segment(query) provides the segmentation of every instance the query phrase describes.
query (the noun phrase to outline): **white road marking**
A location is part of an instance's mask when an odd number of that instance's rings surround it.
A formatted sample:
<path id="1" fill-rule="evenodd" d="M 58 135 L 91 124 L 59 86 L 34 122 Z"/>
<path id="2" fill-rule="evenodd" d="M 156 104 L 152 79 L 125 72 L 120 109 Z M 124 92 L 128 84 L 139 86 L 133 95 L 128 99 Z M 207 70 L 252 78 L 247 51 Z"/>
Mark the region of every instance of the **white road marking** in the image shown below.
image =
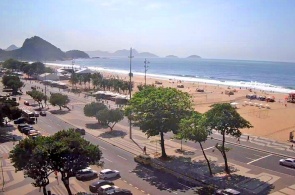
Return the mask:
<path id="1" fill-rule="evenodd" d="M 269 154 L 269 155 L 259 158 L 248 163 L 246 164 L 251 164 L 252 163 L 260 160 L 266 158 L 270 156 L 272 156 L 272 154 Z"/>
<path id="2" fill-rule="evenodd" d="M 125 160 L 127 160 L 127 159 L 119 155 L 116 155 L 119 157 Z"/>
<path id="3" fill-rule="evenodd" d="M 104 150 L 105 150 L 107 149 L 101 146 L 98 147 Z"/>
<path id="4" fill-rule="evenodd" d="M 103 158 L 106 160 L 110 162 L 112 162 L 112 161 L 106 158 Z"/>
<path id="5" fill-rule="evenodd" d="M 179 184 L 185 187 L 190 188 L 190 187 L 183 184 L 179 182 L 178 181 Z"/>
<path id="6" fill-rule="evenodd" d="M 247 157 L 245 157 L 246 159 L 255 160 L 255 159 Z"/>
<path id="7" fill-rule="evenodd" d="M 205 150 L 203 151 L 208 150 L 216 147 L 214 146 L 204 149 Z"/>

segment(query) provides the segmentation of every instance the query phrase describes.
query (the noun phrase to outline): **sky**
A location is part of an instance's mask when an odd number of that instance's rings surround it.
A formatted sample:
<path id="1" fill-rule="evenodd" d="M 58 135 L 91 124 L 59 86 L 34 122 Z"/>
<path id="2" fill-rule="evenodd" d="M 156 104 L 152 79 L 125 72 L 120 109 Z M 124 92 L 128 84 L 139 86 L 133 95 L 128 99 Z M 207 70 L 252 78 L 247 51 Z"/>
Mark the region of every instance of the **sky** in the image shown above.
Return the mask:
<path id="1" fill-rule="evenodd" d="M 113 52 L 120 49 L 134 48 L 140 52 L 150 52 L 160 56 L 173 55 L 184 57 L 191 55 L 198 55 L 204 58 L 215 59 L 231 59 L 254 60 L 281 61 L 295 62 L 295 0 L 289 0 L 162 0 L 50 0 L 46 1 L 38 0 L 0 0 L 0 48 L 5 49 L 12 44 L 21 47 L 25 39 L 36 35 L 46 40 L 64 51 L 75 49 L 86 51 L 100 50 Z"/>

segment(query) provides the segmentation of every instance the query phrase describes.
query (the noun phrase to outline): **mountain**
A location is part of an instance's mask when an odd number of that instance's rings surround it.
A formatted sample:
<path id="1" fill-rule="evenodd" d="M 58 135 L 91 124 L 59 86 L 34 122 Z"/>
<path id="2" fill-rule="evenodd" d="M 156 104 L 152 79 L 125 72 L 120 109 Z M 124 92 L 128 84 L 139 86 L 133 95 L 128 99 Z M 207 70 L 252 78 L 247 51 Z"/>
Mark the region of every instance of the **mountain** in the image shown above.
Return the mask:
<path id="1" fill-rule="evenodd" d="M 6 50 L 6 51 L 10 51 L 18 49 L 18 47 L 13 44 L 9 46 Z"/>
<path id="2" fill-rule="evenodd" d="M 112 53 L 105 51 L 95 50 L 97 51 L 86 51 L 86 52 L 89 56 L 93 58 L 94 57 L 126 57 L 130 56 L 130 50 L 124 49 L 120 50 L 118 50 L 113 53 Z M 138 52 L 137 50 L 133 49 L 132 50 L 132 56 L 137 57 L 142 57 L 151 58 L 158 57 L 157 55 L 147 52 Z"/>
<path id="3" fill-rule="evenodd" d="M 66 54 L 66 58 L 70 59 L 81 58 L 89 58 L 89 55 L 82 51 L 76 50 L 69 50 L 71 51 L 68 51 L 64 54 Z"/>
<path id="4" fill-rule="evenodd" d="M 200 56 L 196 55 L 191 55 L 186 58 L 202 58 Z"/>
<path id="5" fill-rule="evenodd" d="M 47 61 L 64 60 L 83 57 L 84 58 L 89 58 L 88 54 L 82 51 L 74 50 L 68 52 L 64 52 L 60 49 L 48 42 L 37 36 L 34 36 L 34 37 L 26 39 L 23 44 L 21 48 L 15 50 L 9 51 L 0 50 L 0 60 L 6 60 L 10 58 L 29 61 Z"/>
<path id="6" fill-rule="evenodd" d="M 179 58 L 177 56 L 173 55 L 170 55 L 166 56 L 166 58 Z"/>

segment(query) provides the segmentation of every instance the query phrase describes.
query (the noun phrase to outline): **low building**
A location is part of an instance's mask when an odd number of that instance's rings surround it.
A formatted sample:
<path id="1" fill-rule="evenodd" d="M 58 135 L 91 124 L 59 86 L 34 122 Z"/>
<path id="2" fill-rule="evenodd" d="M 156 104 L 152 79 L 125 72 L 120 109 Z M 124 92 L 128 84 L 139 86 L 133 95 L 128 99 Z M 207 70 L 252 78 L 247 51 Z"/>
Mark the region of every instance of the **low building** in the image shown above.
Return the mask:
<path id="1" fill-rule="evenodd" d="M 59 78 L 58 74 L 54 73 L 43 73 L 45 74 L 38 75 L 37 79 L 41 81 L 47 80 L 58 81 L 59 79 Z"/>

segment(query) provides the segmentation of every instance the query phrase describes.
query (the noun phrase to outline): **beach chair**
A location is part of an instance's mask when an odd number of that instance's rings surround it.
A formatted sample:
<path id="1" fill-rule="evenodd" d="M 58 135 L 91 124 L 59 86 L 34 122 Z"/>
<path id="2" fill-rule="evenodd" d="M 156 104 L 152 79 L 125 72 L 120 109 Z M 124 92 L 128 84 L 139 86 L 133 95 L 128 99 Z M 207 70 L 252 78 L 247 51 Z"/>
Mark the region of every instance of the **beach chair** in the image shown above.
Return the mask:
<path id="1" fill-rule="evenodd" d="M 264 106 L 268 109 L 270 109 L 270 106 L 267 104 Z"/>
<path id="2" fill-rule="evenodd" d="M 249 105 L 252 106 L 254 105 L 253 102 L 249 102 Z"/>

